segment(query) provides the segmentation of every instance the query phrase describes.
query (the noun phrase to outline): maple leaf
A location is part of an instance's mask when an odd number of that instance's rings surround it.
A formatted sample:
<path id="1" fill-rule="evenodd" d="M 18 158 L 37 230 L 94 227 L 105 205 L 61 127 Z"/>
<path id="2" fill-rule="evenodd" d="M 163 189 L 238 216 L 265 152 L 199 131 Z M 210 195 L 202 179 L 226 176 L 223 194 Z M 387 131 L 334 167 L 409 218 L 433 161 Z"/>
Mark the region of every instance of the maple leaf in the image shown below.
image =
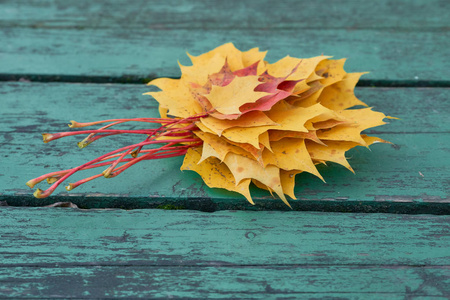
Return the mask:
<path id="1" fill-rule="evenodd" d="M 37 189 L 35 197 L 45 197 L 52 193 L 56 187 L 75 172 L 91 168 L 106 166 L 106 170 L 99 174 L 68 185 L 68 190 L 99 177 L 114 177 L 139 161 L 185 155 L 181 169 L 197 172 L 209 187 L 226 189 L 240 194 L 254 205 L 249 188 L 251 183 L 276 195 L 290 207 L 285 195 L 295 199 L 295 175 L 306 172 L 323 179 L 315 165 L 335 162 L 353 171 L 344 153 L 357 146 L 368 146 L 376 142 L 389 143 L 379 138 L 366 136 L 362 131 L 385 124 L 384 119 L 390 117 L 371 109 L 354 95 L 354 89 L 362 73 L 346 73 L 344 69 L 345 59 L 334 60 L 329 56 L 320 56 L 309 58 L 298 58 L 287 56 L 273 64 L 263 60 L 266 54 L 255 48 L 242 52 L 229 43 L 198 56 L 188 55 L 192 62 L 191 66 L 180 66 L 182 74 L 179 79 L 159 78 L 149 83 L 162 91 L 146 93 L 159 103 L 160 118 L 148 118 L 109 120 L 87 123 L 72 122 L 71 127 L 78 128 L 104 123 L 110 123 L 97 130 L 71 132 L 43 135 L 46 142 L 65 136 L 88 133 L 88 137 L 79 144 L 82 148 L 98 139 L 110 135 L 126 133 L 141 134 L 147 136 L 143 142 L 113 151 L 76 168 L 50 173 L 31 180 L 27 184 L 31 187 L 45 179 L 53 185 L 45 191 Z M 135 130 L 111 130 L 111 126 L 131 121 L 160 124 L 155 129 Z M 156 145 L 160 148 L 147 148 Z"/>
<path id="2" fill-rule="evenodd" d="M 211 91 L 207 94 L 205 96 L 212 105 L 215 110 L 223 114 L 239 114 L 240 112 L 239 107 L 247 103 L 252 103 L 269 94 L 266 92 L 255 91 L 256 87 L 261 84 L 259 81 L 259 76 L 246 76 L 244 77 L 235 77 L 227 86 L 212 86 Z"/>

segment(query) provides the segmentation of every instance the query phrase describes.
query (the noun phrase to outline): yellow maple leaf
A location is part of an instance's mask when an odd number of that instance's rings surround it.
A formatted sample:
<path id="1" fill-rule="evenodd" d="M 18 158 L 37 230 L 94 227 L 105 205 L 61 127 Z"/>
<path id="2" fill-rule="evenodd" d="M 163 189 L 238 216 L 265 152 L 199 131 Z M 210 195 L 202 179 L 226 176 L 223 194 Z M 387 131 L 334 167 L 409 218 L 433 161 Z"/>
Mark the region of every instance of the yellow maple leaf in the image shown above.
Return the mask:
<path id="1" fill-rule="evenodd" d="M 361 132 L 366 129 L 386 124 L 383 119 L 387 117 L 383 113 L 374 111 L 370 108 L 361 109 L 347 110 L 337 111 L 337 114 L 342 117 L 343 117 L 350 122 L 347 124 L 338 125 L 328 130 L 318 132 L 319 139 L 331 140 L 340 141 L 348 141 L 357 143 L 361 145 L 367 145 L 363 138 L 361 136 Z"/>
<path id="2" fill-rule="evenodd" d="M 202 109 L 198 102 L 193 98 L 188 86 L 182 81 L 174 79 L 166 78 L 160 78 L 152 81 L 152 85 L 156 86 L 163 90 L 163 92 L 151 92 L 143 94 L 145 95 L 149 95 L 155 98 L 159 102 L 160 108 L 168 110 L 171 115 L 184 118 L 200 113 Z"/>
<path id="3" fill-rule="evenodd" d="M 331 109 L 336 110 L 340 110 L 349 108 L 358 105 L 367 106 L 364 102 L 360 101 L 354 94 L 354 89 L 359 79 L 364 73 L 350 73 L 345 76 L 342 80 L 325 88 L 320 94 L 318 101 L 324 106 Z"/>
<path id="4" fill-rule="evenodd" d="M 277 128 L 277 125 L 266 125 L 268 126 L 248 127 L 236 127 L 225 130 L 222 135 L 229 140 L 238 143 L 249 144 L 258 149 L 260 149 L 260 136 L 266 132 L 271 129 Z"/>
<path id="5" fill-rule="evenodd" d="M 243 156 L 232 153 L 229 153 L 226 157 L 223 163 L 229 168 L 235 179 L 238 183 L 244 180 L 249 179 L 254 179 L 260 182 L 268 187 L 278 195 L 286 204 L 290 206 L 286 199 L 284 195 L 283 189 L 281 185 L 280 173 L 280 169 L 273 165 L 268 165 L 265 167 L 262 166 L 254 160 L 248 158 Z"/>
<path id="6" fill-rule="evenodd" d="M 251 198 L 249 189 L 250 179 L 243 179 L 236 182 L 226 164 L 221 163 L 218 159 L 210 158 L 206 161 L 199 163 L 201 156 L 201 148 L 190 148 L 185 156 L 185 158 L 180 170 L 191 170 L 200 174 L 206 185 L 215 188 L 222 188 L 242 194 L 250 203 L 254 203 Z"/>
<path id="7" fill-rule="evenodd" d="M 289 171 L 295 170 L 308 172 L 318 177 L 323 180 L 323 178 L 317 170 L 305 145 L 305 140 L 297 138 L 284 138 L 286 139 L 271 143 L 273 152 L 264 149 L 262 158 L 265 165 L 274 165 L 284 170 Z"/>
<path id="8" fill-rule="evenodd" d="M 201 118 L 201 123 L 219 136 L 221 136 L 223 131 L 231 128 L 240 127 L 248 128 L 249 127 L 253 127 L 273 125 L 275 126 L 279 124 L 276 123 L 268 117 L 263 112 L 259 111 L 252 111 L 236 119 L 232 120 L 224 119 L 217 119 L 210 116 L 206 118 Z"/>
<path id="9" fill-rule="evenodd" d="M 241 114 L 239 108 L 246 103 L 254 103 L 259 99 L 270 94 L 265 92 L 259 92 L 255 91 L 256 87 L 262 83 L 259 80 L 259 76 L 247 76 L 243 77 L 236 77 L 226 86 L 213 86 L 209 94 L 204 95 L 212 105 L 214 109 L 223 114 Z"/>
<path id="10" fill-rule="evenodd" d="M 194 133 L 203 140 L 203 147 L 201 159 L 198 161 L 200 162 L 212 156 L 217 158 L 223 161 L 228 153 L 231 152 L 251 158 L 253 157 L 257 158 L 252 153 L 247 151 L 246 149 L 241 146 L 237 146 L 232 144 L 225 139 L 213 134 L 201 131 L 195 131 Z"/>
<path id="11" fill-rule="evenodd" d="M 272 64 L 267 64 L 267 70 L 270 75 L 277 77 L 285 77 L 287 76 L 286 80 L 299 80 L 308 78 L 312 74 L 319 63 L 326 59 L 330 56 L 319 56 L 307 59 L 303 59 L 287 56 Z"/>
<path id="12" fill-rule="evenodd" d="M 349 150 L 362 144 L 358 143 L 345 141 L 326 141 L 324 145 L 321 145 L 313 142 L 307 141 L 306 146 L 310 155 L 312 159 L 326 162 L 329 161 L 334 162 L 340 164 L 348 169 L 353 172 L 354 172 L 352 168 L 345 157 L 345 153 Z M 376 137 L 370 137 L 366 135 L 361 135 L 361 138 L 367 146 L 378 142 L 385 143 L 389 142 Z"/>

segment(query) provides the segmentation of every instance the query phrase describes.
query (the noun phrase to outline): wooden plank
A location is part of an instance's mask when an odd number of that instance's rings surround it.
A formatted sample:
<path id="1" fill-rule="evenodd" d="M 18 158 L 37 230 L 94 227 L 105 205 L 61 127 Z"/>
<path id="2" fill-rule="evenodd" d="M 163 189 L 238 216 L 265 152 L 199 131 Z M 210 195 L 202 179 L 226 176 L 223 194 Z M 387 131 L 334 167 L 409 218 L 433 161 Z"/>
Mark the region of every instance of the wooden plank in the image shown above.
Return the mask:
<path id="1" fill-rule="evenodd" d="M 126 117 L 149 117 L 157 115 L 155 102 L 140 94 L 147 90 L 146 86 L 114 85 L 11 83 L 2 83 L 0 87 L 4 108 L 1 113 L 0 126 L 0 156 L 3 162 L 0 172 L 0 200 L 6 201 L 11 205 L 44 205 L 59 201 L 71 201 L 83 207 L 113 207 L 136 208 L 156 207 L 167 204 L 210 211 L 220 209 L 286 209 L 282 202 L 259 190 L 251 190 L 257 204 L 254 208 L 236 194 L 206 187 L 194 172 L 180 172 L 181 158 L 176 158 L 142 163 L 117 178 L 108 180 L 101 179 L 80 187 L 69 194 L 62 188 L 52 197 L 42 200 L 33 199 L 31 190 L 23 184 L 31 178 L 56 170 L 75 166 L 130 142 L 138 142 L 139 138 L 118 138 L 98 142 L 81 151 L 76 146 L 77 137 L 45 144 L 41 142 L 40 133 L 65 130 L 64 122 L 71 119 L 82 121 Z M 377 135 L 391 141 L 396 145 L 374 145 L 371 152 L 363 148 L 356 149 L 349 154 L 356 175 L 337 165 L 320 168 L 327 184 L 308 174 L 298 176 L 296 194 L 302 201 L 292 201 L 294 209 L 305 210 L 411 212 L 448 213 L 450 198 L 448 193 L 450 189 L 449 182 L 445 180 L 450 170 L 444 162 L 449 160 L 449 135 L 450 121 L 447 117 L 450 109 L 448 100 L 450 89 L 386 89 L 358 88 L 357 95 L 377 109 L 403 119 L 372 131 Z"/>
<path id="2" fill-rule="evenodd" d="M 13 208 L 3 207 L 0 211 L 1 244 L 0 257 L 0 296 L 37 298 L 98 298 L 118 296 L 129 297 L 181 297 L 204 298 L 211 297 L 244 298 L 262 296 L 266 298 L 303 297 L 391 298 L 420 297 L 448 297 L 450 292 L 449 216 L 373 214 L 358 214 L 295 212 L 261 212 L 227 211 L 212 213 L 154 210 L 90 210 L 43 208 Z"/>
<path id="3" fill-rule="evenodd" d="M 2 104 L 0 130 L 4 132 L 14 131 L 18 133 L 36 134 L 67 129 L 66 124 L 73 119 L 82 122 L 104 119 L 130 117 L 155 117 L 159 116 L 157 108 L 158 104 L 151 96 L 141 94 L 151 91 L 152 87 L 144 85 L 100 84 L 31 83 L 24 82 L 0 82 L 0 92 Z M 450 88 L 365 88 L 356 88 L 356 96 L 370 106 L 389 115 L 400 117 L 400 121 L 391 120 L 390 124 L 373 129 L 371 132 L 398 134 L 427 133 L 450 133 L 450 120 L 447 116 L 450 112 L 450 105 L 447 100 L 450 96 Z M 13 137 L 7 137 L 10 143 L 16 143 Z"/>
<path id="4" fill-rule="evenodd" d="M 445 67 L 449 57 L 446 50 L 450 48 L 450 33 L 446 31 L 415 31 L 356 29 L 306 29 L 302 30 L 287 28 L 282 30 L 266 29 L 179 29 L 155 30 L 151 28 L 119 28 L 77 29 L 0 27 L 0 39 L 4 45 L 0 50 L 0 72 L 2 80 L 18 78 L 22 76 L 39 79 L 39 75 L 56 75 L 70 81 L 72 76 L 78 76 L 77 80 L 95 80 L 94 76 L 104 76 L 108 78 L 122 77 L 125 82 L 127 78 L 147 80 L 157 77 L 178 77 L 180 73 L 176 60 L 186 65 L 190 63 L 185 51 L 196 55 L 206 52 L 226 42 L 234 42 L 239 49 L 245 50 L 255 47 L 269 51 L 267 60 L 273 62 L 287 55 L 298 57 L 310 57 L 322 54 L 332 55 L 336 58 L 348 57 L 346 69 L 351 72 L 370 71 L 364 78 L 371 80 L 390 80 L 405 81 L 410 84 L 415 82 L 442 81 L 444 85 L 450 78 L 450 69 Z"/>
<path id="5" fill-rule="evenodd" d="M 44 145 L 38 145 L 28 149 L 18 146 L 2 145 L 2 156 L 7 159 L 2 166 L 1 199 L 11 205 L 24 205 L 39 206 L 61 201 L 71 201 L 84 208 L 116 207 L 121 208 L 151 208 L 166 204 L 170 204 L 186 208 L 210 211 L 222 209 L 289 209 L 278 199 L 272 198 L 269 193 L 254 188 L 250 189 L 257 205 L 252 206 L 241 196 L 224 190 L 207 188 L 196 173 L 178 171 L 183 159 L 177 158 L 140 164 L 114 180 L 99 179 L 67 193 L 61 186 L 52 197 L 44 199 L 36 199 L 31 195 L 33 191 L 24 185 L 27 180 L 52 171 L 73 167 L 102 154 L 101 148 L 89 152 L 89 156 L 80 152 L 74 152 L 74 146 L 59 146 L 56 150 Z M 448 161 L 449 135 L 431 134 L 403 135 L 403 140 L 398 140 L 399 150 L 376 145 L 371 152 L 361 149 L 349 152 L 356 175 L 339 166 L 320 167 L 320 171 L 326 179 L 326 184 L 310 175 L 301 175 L 296 178 L 297 184 L 295 194 L 300 200 L 290 202 L 295 210 L 310 210 L 384 212 L 449 213 L 449 186 L 446 180 L 449 169 L 444 162 Z M 402 139 L 397 135 L 386 135 L 388 139 Z M 72 181 L 82 179 L 82 175 L 76 175 Z M 92 176 L 93 172 L 85 172 L 83 176 Z M 47 188 L 44 182 L 40 187 Z"/>
<path id="6" fill-rule="evenodd" d="M 198 267 L 151 267 L 129 266 L 125 267 L 103 266 L 92 266 L 90 267 L 66 267 L 44 268 L 36 267 L 0 268 L 0 297 L 33 298 L 59 298 L 96 299 L 118 297 L 134 298 L 138 297 L 154 298 L 193 298 L 197 299 L 216 298 L 238 299 L 259 298 L 270 299 L 299 298 L 315 298 L 376 299 L 384 298 L 395 299 L 430 297 L 434 299 L 449 299 L 450 273 L 448 267 L 366 267 L 326 266 L 322 267 L 312 266 L 220 266 Z"/>
<path id="7" fill-rule="evenodd" d="M 302 265 L 307 266 L 387 267 L 392 266 L 437 266 L 448 267 L 450 263 L 450 216 L 377 214 L 358 214 L 303 212 L 276 212 L 224 211 L 212 213 L 182 210 L 173 211 L 163 210 L 87 210 L 56 208 L 19 208 L 1 207 L 0 212 L 1 238 L 0 267 L 34 267 L 121 266 L 174 266 L 196 266 L 200 267 L 223 266 L 268 266 L 277 267 Z"/>
<path id="8" fill-rule="evenodd" d="M 311 1 L 307 3 L 299 1 L 287 1 L 249 0 L 245 1 L 195 0 L 180 0 L 160 1 L 136 0 L 132 2 L 123 0 L 109 1 L 102 0 L 96 1 L 80 0 L 75 2 L 44 0 L 39 2 L 27 0 L 5 0 L 0 3 L 0 10 L 4 12 L 0 17 L 0 27 L 63 28 L 150 28 L 154 30 L 169 29 L 201 29 L 205 28 L 224 29 L 247 28 L 266 30 L 271 29 L 309 29 L 314 28 L 343 29 L 401 29 L 410 31 L 441 30 L 448 30 L 448 19 L 450 19 L 450 6 L 447 0 L 399 0 L 394 3 L 388 0 L 366 1 L 339 0 L 335 1 Z"/>

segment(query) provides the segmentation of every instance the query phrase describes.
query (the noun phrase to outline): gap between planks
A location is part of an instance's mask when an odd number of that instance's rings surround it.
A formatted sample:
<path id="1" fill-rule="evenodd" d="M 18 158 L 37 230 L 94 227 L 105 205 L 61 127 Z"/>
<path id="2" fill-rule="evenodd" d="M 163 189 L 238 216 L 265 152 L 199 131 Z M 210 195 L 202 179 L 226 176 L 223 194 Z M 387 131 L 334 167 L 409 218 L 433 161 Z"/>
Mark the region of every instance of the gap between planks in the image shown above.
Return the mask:
<path id="1" fill-rule="evenodd" d="M 175 263 L 167 262 L 149 263 L 146 261 L 128 261 L 121 263 L 111 263 L 91 262 L 81 263 L 83 262 L 69 263 L 34 263 L 0 264 L 0 268 L 30 268 L 49 269 L 56 268 L 60 269 L 81 267 L 86 268 L 111 267 L 132 268 L 162 268 L 160 267 L 169 268 L 245 268 L 317 268 L 338 268 L 342 267 L 347 268 L 384 269 L 437 269 L 450 270 L 450 265 L 443 265 L 421 264 L 417 265 L 409 264 L 356 264 L 352 263 L 346 264 L 328 264 L 314 263 L 300 264 L 296 263 L 290 264 L 269 264 L 265 263 L 259 264 L 244 264 L 222 263 L 208 263 L 204 264 L 192 262 Z"/>
<path id="2" fill-rule="evenodd" d="M 73 75 L 62 75 L 54 74 L 50 75 L 46 74 L 16 74 L 0 73 L 0 82 L 10 81 L 29 82 L 36 82 L 47 83 L 51 82 L 68 83 L 85 83 L 104 84 L 108 83 L 119 84 L 145 84 L 155 79 L 164 77 L 178 79 L 174 77 L 168 76 L 142 77 L 137 75 L 109 76 L 95 76 Z M 414 88 L 418 87 L 431 88 L 445 88 L 450 87 L 450 80 L 392 80 L 360 79 L 357 85 L 359 87 L 380 87 L 403 88 Z"/>
<path id="3" fill-rule="evenodd" d="M 349 213 L 379 213 L 400 214 L 417 215 L 421 214 L 440 215 L 450 215 L 450 207 L 449 202 L 445 199 L 441 202 L 417 202 L 413 200 L 406 200 L 402 202 L 376 201 L 348 201 L 344 199 L 331 199 L 290 201 L 292 210 L 286 206 L 278 199 L 267 199 L 258 202 L 252 205 L 243 201 L 234 201 L 230 199 L 220 199 L 196 197 L 191 197 L 186 199 L 172 198 L 168 197 L 159 199 L 121 196 L 104 194 L 105 195 L 91 195 L 88 193 L 84 195 L 56 196 L 42 199 L 37 199 L 30 195 L 0 195 L 0 205 L 15 207 L 41 207 L 55 203 L 55 202 L 72 203 L 78 206 L 81 210 L 110 209 L 121 209 L 125 210 L 146 209 L 179 210 L 191 210 L 211 213 L 230 210 L 249 211 L 287 211 L 320 212 Z"/>

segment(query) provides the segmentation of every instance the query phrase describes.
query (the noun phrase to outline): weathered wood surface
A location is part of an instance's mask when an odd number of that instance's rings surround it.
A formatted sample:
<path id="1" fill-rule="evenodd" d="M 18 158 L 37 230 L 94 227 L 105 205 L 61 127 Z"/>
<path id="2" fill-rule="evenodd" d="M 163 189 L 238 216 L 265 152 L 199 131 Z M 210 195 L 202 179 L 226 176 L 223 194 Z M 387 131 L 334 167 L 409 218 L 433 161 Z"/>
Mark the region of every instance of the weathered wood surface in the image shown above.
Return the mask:
<path id="1" fill-rule="evenodd" d="M 272 198 L 269 193 L 253 189 L 253 194 L 257 204 L 254 208 L 236 194 L 218 189 L 211 189 L 205 186 L 196 173 L 178 171 L 183 158 L 177 158 L 140 163 L 115 179 L 99 179 L 80 187 L 69 193 L 62 187 L 50 198 L 38 200 L 32 197 L 32 190 L 25 186 L 25 182 L 42 174 L 75 166 L 128 143 L 141 141 L 135 136 L 99 141 L 82 150 L 77 149 L 76 142 L 83 138 L 73 137 L 59 140 L 46 144 L 42 143 L 41 133 L 69 130 L 65 124 L 72 119 L 82 122 L 109 118 L 157 116 L 156 102 L 149 97 L 140 95 L 147 90 L 147 86 L 78 84 L 4 83 L 0 85 L 3 106 L 0 122 L 0 155 L 2 162 L 0 173 L 0 199 L 11 205 L 43 205 L 60 201 L 71 201 L 82 207 L 108 207 L 147 208 L 169 203 L 187 208 L 211 211 L 221 209 L 288 209 L 279 199 Z M 308 174 L 298 175 L 296 194 L 301 201 L 291 201 L 295 209 L 304 210 L 408 212 L 448 213 L 450 200 L 448 179 L 450 136 L 449 103 L 450 89 L 426 89 L 358 88 L 357 95 L 378 110 L 403 119 L 372 130 L 373 134 L 394 142 L 394 146 L 383 144 L 373 145 L 370 151 L 361 147 L 349 153 L 350 163 L 356 171 L 356 175 L 337 165 L 320 168 L 327 184 Z M 46 184 L 41 182 L 41 187 L 46 188 Z"/>
<path id="2" fill-rule="evenodd" d="M 298 57 L 310 57 L 322 54 L 331 55 L 337 58 L 347 57 L 346 70 L 353 72 L 370 71 L 365 79 L 382 80 L 408 80 L 413 81 L 450 80 L 450 72 L 446 65 L 449 53 L 445 50 L 450 48 L 450 33 L 421 32 L 354 30 L 284 30 L 280 32 L 267 30 L 198 30 L 192 31 L 184 29 L 170 30 L 107 29 L 97 30 L 54 29 L 0 28 L 0 39 L 5 43 L 0 52 L 0 73 L 19 75 L 36 74 L 69 76 L 96 76 L 142 78 L 146 80 L 158 77 L 180 77 L 177 59 L 183 64 L 190 65 L 186 52 L 198 55 L 227 42 L 234 42 L 239 49 L 245 50 L 255 47 L 268 51 L 267 60 L 273 62 L 287 55 Z M 433 53 L 433 58 L 429 59 L 429 53 Z"/>
<path id="3" fill-rule="evenodd" d="M 268 298 L 311 297 L 379 298 L 438 297 L 444 299 L 450 296 L 450 220 L 448 216 L 373 214 L 340 214 L 301 212 L 253 212 L 233 211 L 209 213 L 186 211 L 137 210 L 89 210 L 42 208 L 4 208 L 0 209 L 1 246 L 0 255 L 0 296 L 54 298 L 99 298 L 116 296 L 175 297 L 203 298 L 208 297 L 262 297 Z"/>
<path id="4" fill-rule="evenodd" d="M 127 210 L 86 210 L 58 208 L 0 207 L 0 298 L 103 298 L 122 297 L 171 298 L 260 298 L 441 299 L 450 299 L 450 183 L 448 179 L 450 155 L 450 88 L 358 88 L 357 95 L 376 109 L 403 119 L 369 132 L 391 141 L 394 145 L 374 145 L 371 152 L 361 148 L 349 153 L 356 176 L 336 165 L 320 169 L 328 184 L 304 173 L 298 179 L 296 193 L 301 200 L 292 203 L 294 209 L 357 212 L 403 212 L 411 215 L 258 211 L 222 211 L 209 214 L 197 211 Z M 349 58 L 346 71 L 370 71 L 362 85 L 401 86 L 450 86 L 450 71 L 448 65 L 450 2 L 444 0 L 316 1 L 125 1 L 30 1 L 0 0 L 0 80 L 30 79 L 41 83 L 0 83 L 0 204 L 38 206 L 60 201 L 71 201 L 85 208 L 116 207 L 136 208 L 175 207 L 210 211 L 228 209 L 287 209 L 282 202 L 261 191 L 252 190 L 257 206 L 251 206 L 235 194 L 206 187 L 195 173 L 179 172 L 180 158 L 145 163 L 112 180 L 97 180 L 70 193 L 58 192 L 51 198 L 36 200 L 24 183 L 30 178 L 55 170 L 71 167 L 131 141 L 121 138 L 101 141 L 81 151 L 76 148 L 77 137 L 42 144 L 40 133 L 66 130 L 65 122 L 73 119 L 81 121 L 122 117 L 157 116 L 156 103 L 140 94 L 148 90 L 144 85 L 75 84 L 42 83 L 47 81 L 86 82 L 136 82 L 158 77 L 176 77 L 180 75 L 176 61 L 188 65 L 187 50 L 195 56 L 230 40 L 243 50 L 256 47 L 269 51 L 267 59 L 272 62 L 286 55 L 305 57 L 323 54 Z M 412 213 L 448 214 L 447 216 L 416 215 Z"/>
<path id="5" fill-rule="evenodd" d="M 155 30 L 174 29 L 232 29 L 236 28 L 267 29 L 307 29 L 311 28 L 346 29 L 391 29 L 412 31 L 447 30 L 450 16 L 450 2 L 443 0 L 398 0 L 394 2 L 387 0 L 360 2 L 352 0 L 316 1 L 305 2 L 292 0 L 279 2 L 255 0 L 237 1 L 203 0 L 172 0 L 168 1 L 146 0 L 135 0 L 131 3 L 125 0 L 114 1 L 102 0 L 93 1 L 79 0 L 75 2 L 48 0 L 35 1 L 25 0 L 3 0 L 0 5 L 4 13 L 0 15 L 0 26 L 5 27 L 53 28 L 57 29 L 66 28 L 86 29 L 91 28 L 146 28 Z"/>
<path id="6" fill-rule="evenodd" d="M 204 299 L 208 298 L 243 299 L 259 298 L 266 299 L 424 299 L 448 299 L 450 282 L 448 267 L 386 267 L 306 266 L 231 266 L 193 267 L 149 266 L 93 266 L 87 267 L 67 267 L 63 266 L 44 268 L 0 268 L 0 295 L 15 298 L 60 298 L 95 299 L 119 297 L 132 298 L 144 297 L 153 299 L 160 298 Z"/>
<path id="7" fill-rule="evenodd" d="M 95 76 L 116 77 L 147 80 L 156 77 L 176 77 L 180 75 L 176 60 L 188 65 L 187 51 L 195 55 L 205 52 L 226 42 L 234 42 L 241 50 L 256 47 L 269 51 L 267 59 L 272 62 L 285 56 L 308 57 L 322 54 L 333 55 L 337 58 L 348 57 L 347 70 L 352 71 L 371 71 L 365 78 L 372 80 L 398 80 L 411 82 L 428 81 L 439 81 L 446 85 L 450 79 L 450 71 L 447 67 L 450 39 L 447 21 L 450 17 L 449 2 L 444 0 L 396 1 L 311 1 L 307 3 L 300 1 L 203 1 L 165 2 L 133 1 L 132 5 L 125 1 L 71 1 L 11 1 L 0 2 L 0 11 L 4 12 L 0 18 L 0 72 L 1 78 L 19 78 L 23 76 L 38 79 L 40 75 L 57 75 L 69 80 L 74 76 L 80 80 L 96 80 L 82 78 Z"/>
<path id="8" fill-rule="evenodd" d="M 58 298 L 96 299 L 121 297 L 132 298 L 144 297 L 154 299 L 162 298 L 203 299 L 210 298 L 241 299 L 261 298 L 266 299 L 429 299 L 448 299 L 450 281 L 448 267 L 386 267 L 306 266 L 231 266 L 193 267 L 149 266 L 94 266 L 88 267 L 72 267 L 0 268 L 0 295 L 15 298 L 43 298 L 47 299 Z"/>

